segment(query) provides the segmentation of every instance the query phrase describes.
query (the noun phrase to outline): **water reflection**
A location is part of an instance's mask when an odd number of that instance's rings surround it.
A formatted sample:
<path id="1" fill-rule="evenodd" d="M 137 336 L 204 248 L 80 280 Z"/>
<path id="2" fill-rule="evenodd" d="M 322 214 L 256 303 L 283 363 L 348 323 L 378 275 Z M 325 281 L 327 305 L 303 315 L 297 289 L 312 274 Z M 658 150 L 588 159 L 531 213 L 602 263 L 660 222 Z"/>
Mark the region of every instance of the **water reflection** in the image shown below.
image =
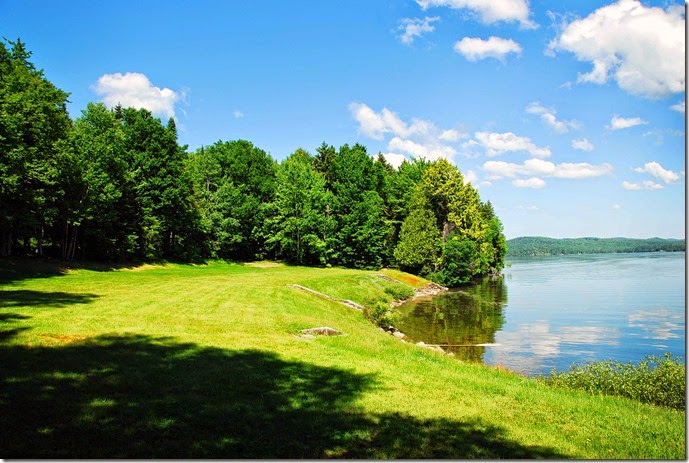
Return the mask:
<path id="1" fill-rule="evenodd" d="M 638 310 L 628 315 L 628 327 L 637 329 L 641 332 L 641 336 L 646 339 L 665 340 L 680 338 L 684 331 L 683 314 L 665 309 L 659 309 L 655 310 Z"/>
<path id="2" fill-rule="evenodd" d="M 503 309 L 507 301 L 507 289 L 502 277 L 484 278 L 480 282 L 451 290 L 439 296 L 424 298 L 403 305 L 397 308 L 402 315 L 402 320 L 397 327 L 415 342 L 423 341 L 427 344 L 441 345 L 447 351 L 451 351 L 460 359 L 472 361 L 482 361 L 486 347 L 473 345 L 495 343 L 495 333 L 504 325 Z"/>
<path id="3" fill-rule="evenodd" d="M 531 324 L 520 324 L 514 331 L 501 331 L 497 333 L 496 340 L 497 346 L 491 349 L 490 353 L 483 359 L 487 363 L 506 366 L 515 371 L 528 375 L 549 371 L 557 366 L 560 359 L 564 356 L 571 358 L 576 357 L 578 362 L 591 360 L 595 359 L 595 349 L 591 346 L 619 346 L 621 334 L 617 328 L 589 326 L 567 326 L 553 327 L 547 320 L 539 320 Z"/>
<path id="4" fill-rule="evenodd" d="M 456 289 L 432 298 L 421 299 L 398 307 L 403 319 L 396 326 L 415 342 L 439 345 L 464 360 L 502 366 L 527 375 L 546 374 L 553 370 L 566 371 L 572 364 L 610 359 L 622 362 L 638 362 L 648 355 L 661 355 L 666 352 L 683 357 L 685 353 L 685 308 L 684 253 L 651 253 L 642 255 L 572 256 L 525 260 L 513 263 L 503 278 L 488 279 Z M 491 344 L 488 348 L 477 344 Z"/>

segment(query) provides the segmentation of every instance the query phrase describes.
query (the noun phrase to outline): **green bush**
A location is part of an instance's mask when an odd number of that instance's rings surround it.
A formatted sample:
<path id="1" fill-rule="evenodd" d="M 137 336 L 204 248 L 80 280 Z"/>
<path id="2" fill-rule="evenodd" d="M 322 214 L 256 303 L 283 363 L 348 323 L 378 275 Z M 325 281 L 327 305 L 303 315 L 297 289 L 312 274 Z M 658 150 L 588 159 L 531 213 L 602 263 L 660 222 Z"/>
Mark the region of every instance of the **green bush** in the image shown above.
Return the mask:
<path id="1" fill-rule="evenodd" d="M 686 368 L 682 360 L 669 353 L 665 353 L 663 357 L 653 356 L 648 356 L 637 365 L 631 363 L 625 364 L 613 361 L 595 362 L 583 365 L 574 364 L 568 372 L 560 373 L 553 372 L 550 376 L 540 378 L 543 382 L 554 386 L 585 390 L 591 393 L 596 393 L 621 396 L 642 402 L 681 410 L 685 409 L 686 373 Z"/>
<path id="2" fill-rule="evenodd" d="M 374 323 L 379 326 L 393 326 L 399 321 L 399 313 L 392 311 L 388 303 L 382 302 L 376 302 L 365 309 L 366 316 Z"/>

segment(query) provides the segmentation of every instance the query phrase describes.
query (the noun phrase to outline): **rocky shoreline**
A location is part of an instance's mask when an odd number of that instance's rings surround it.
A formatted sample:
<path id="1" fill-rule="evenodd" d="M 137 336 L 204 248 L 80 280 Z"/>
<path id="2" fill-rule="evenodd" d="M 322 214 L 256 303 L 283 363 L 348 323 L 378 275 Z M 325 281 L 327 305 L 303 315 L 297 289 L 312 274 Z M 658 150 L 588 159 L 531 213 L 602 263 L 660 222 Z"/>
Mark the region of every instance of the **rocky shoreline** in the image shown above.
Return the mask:
<path id="1" fill-rule="evenodd" d="M 431 297 L 448 290 L 448 288 L 435 283 L 430 283 L 425 286 L 415 290 L 415 294 L 410 298 L 393 301 L 390 305 L 392 309 L 406 302 L 411 301 L 425 297 Z M 410 342 L 406 335 L 393 326 L 380 326 L 379 329 L 388 333 L 403 342 Z M 443 353 L 448 353 L 445 350 L 438 346 L 425 344 L 422 340 L 414 344 L 417 346 Z"/>
<path id="2" fill-rule="evenodd" d="M 425 286 L 421 288 L 416 289 L 415 293 L 412 297 L 404 299 L 396 300 L 390 303 L 392 308 L 396 307 L 406 302 L 418 299 L 423 297 L 427 297 L 434 296 L 440 293 L 448 290 L 448 288 L 435 283 L 430 283 Z"/>

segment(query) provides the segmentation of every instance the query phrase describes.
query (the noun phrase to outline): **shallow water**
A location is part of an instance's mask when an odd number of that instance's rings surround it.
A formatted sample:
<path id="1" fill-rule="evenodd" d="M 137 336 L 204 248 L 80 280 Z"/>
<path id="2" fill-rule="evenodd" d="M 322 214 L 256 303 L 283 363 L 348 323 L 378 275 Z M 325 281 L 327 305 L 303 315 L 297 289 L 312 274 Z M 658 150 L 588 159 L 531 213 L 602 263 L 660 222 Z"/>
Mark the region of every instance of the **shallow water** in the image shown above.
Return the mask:
<path id="1" fill-rule="evenodd" d="M 397 308 L 403 315 L 397 327 L 414 341 L 442 345 L 460 358 L 505 367 L 529 376 L 567 370 L 574 363 L 611 359 L 623 362 L 637 362 L 647 355 L 661 355 L 666 352 L 685 358 L 685 253 L 636 253 L 563 256 L 509 259 L 503 277 L 495 279 L 486 278 L 477 283 L 458 288 L 438 296 L 407 303 Z"/>

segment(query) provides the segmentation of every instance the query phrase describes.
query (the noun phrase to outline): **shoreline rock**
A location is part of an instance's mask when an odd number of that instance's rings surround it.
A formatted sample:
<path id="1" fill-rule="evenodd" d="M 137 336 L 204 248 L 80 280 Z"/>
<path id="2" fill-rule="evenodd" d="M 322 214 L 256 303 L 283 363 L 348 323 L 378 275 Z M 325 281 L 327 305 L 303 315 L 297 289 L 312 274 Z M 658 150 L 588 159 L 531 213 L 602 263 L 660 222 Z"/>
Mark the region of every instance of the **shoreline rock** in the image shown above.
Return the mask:
<path id="1" fill-rule="evenodd" d="M 406 302 L 415 300 L 423 297 L 427 297 L 434 296 L 448 290 L 448 288 L 435 283 L 430 283 L 425 286 L 421 288 L 415 289 L 415 294 L 409 298 L 397 300 L 391 302 L 391 309 L 400 305 Z"/>

